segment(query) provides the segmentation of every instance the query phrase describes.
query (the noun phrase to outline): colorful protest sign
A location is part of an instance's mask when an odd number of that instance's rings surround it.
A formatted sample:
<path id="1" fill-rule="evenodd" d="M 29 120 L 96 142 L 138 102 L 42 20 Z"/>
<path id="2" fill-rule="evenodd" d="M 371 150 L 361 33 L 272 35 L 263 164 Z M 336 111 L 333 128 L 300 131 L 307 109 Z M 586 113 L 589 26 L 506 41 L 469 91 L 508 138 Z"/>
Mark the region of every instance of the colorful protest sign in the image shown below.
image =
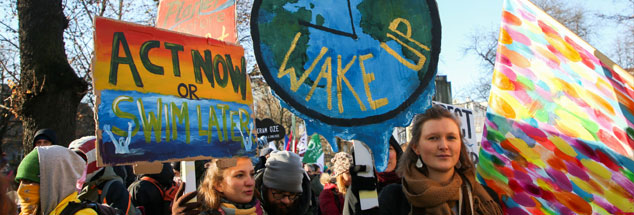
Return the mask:
<path id="1" fill-rule="evenodd" d="M 507 214 L 622 214 L 634 212 L 634 164 L 632 151 L 634 146 L 634 78 L 598 51 L 528 1 L 522 0 L 505 0 L 496 62 L 486 122 L 485 136 L 480 153 L 478 168 L 478 178 L 482 183 L 495 191 L 503 202 L 503 208 Z"/>
<path id="2" fill-rule="evenodd" d="M 251 31 L 256 59 L 266 81 L 281 100 L 283 106 L 287 107 L 306 121 L 307 126 L 335 143 L 335 135 L 344 139 L 355 139 L 367 143 L 374 154 L 375 161 L 379 170 L 386 168 L 388 142 L 393 127 L 408 125 L 413 114 L 422 112 L 429 107 L 434 88 L 434 80 L 440 46 L 440 22 L 435 1 L 401 0 L 395 1 L 372 0 L 322 1 L 301 0 L 293 2 L 255 0 L 251 20 Z M 338 150 L 336 144 L 332 144 L 334 152 Z"/>
<path id="3" fill-rule="evenodd" d="M 454 115 L 460 119 L 461 123 L 460 129 L 464 137 L 463 138 L 468 149 L 470 156 L 474 162 L 477 162 L 478 154 L 480 149 L 480 145 L 477 140 L 475 131 L 474 122 L 475 121 L 472 110 L 438 102 L 433 102 L 433 104 L 442 106 L 444 108 L 454 113 Z"/>
<path id="4" fill-rule="evenodd" d="M 244 51 L 241 47 L 214 40 L 138 25 L 97 17 L 95 23 L 95 62 L 93 68 L 94 91 L 97 97 L 96 108 L 99 163 L 103 165 L 127 164 L 142 161 L 193 160 L 198 158 L 219 157 L 228 157 L 236 155 L 249 155 L 254 152 L 251 140 L 253 136 L 252 101 L 250 82 L 245 69 Z"/>
<path id="5" fill-rule="evenodd" d="M 161 0 L 159 6 L 156 26 L 160 28 L 211 38 L 233 43 L 237 42 L 237 34 L 235 18 L 236 14 L 235 0 Z"/>

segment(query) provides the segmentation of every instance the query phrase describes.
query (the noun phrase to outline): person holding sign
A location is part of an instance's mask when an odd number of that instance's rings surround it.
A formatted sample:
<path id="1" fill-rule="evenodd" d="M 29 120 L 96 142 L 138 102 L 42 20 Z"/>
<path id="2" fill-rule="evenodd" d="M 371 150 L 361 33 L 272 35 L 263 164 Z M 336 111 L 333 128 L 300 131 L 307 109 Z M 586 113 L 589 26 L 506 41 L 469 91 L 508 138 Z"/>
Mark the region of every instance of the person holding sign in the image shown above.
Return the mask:
<path id="1" fill-rule="evenodd" d="M 460 122 L 452 113 L 437 105 L 434 105 L 423 114 L 418 115 L 413 119 L 412 139 L 403 156 L 398 163 L 397 171 L 403 178 L 402 189 L 394 189 L 395 184 L 386 187 L 379 197 L 381 214 L 485 214 L 490 215 L 503 214 L 500 206 L 475 179 L 474 166 L 468 155 L 460 130 Z M 397 199 L 403 199 L 403 195 L 409 205 L 399 204 Z"/>

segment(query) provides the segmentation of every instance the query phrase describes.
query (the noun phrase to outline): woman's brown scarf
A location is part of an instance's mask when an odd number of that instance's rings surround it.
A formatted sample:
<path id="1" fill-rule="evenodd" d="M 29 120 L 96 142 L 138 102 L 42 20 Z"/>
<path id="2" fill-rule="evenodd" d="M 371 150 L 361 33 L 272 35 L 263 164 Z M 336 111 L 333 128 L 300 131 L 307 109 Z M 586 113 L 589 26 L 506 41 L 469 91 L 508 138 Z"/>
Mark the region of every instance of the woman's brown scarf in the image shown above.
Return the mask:
<path id="1" fill-rule="evenodd" d="M 405 195 L 412 207 L 410 214 L 419 214 L 419 211 L 424 211 L 424 214 L 439 215 L 454 214 L 449 203 L 454 201 L 458 201 L 460 197 L 461 185 L 463 193 L 466 193 L 467 186 L 463 185 L 463 180 L 456 171 L 450 182 L 445 184 L 441 184 L 430 179 L 420 171 L 412 164 L 410 164 L 408 173 L 403 176 L 403 191 Z M 488 194 L 480 184 L 475 181 L 475 176 L 467 173 L 466 178 L 471 186 L 473 195 L 473 207 L 475 214 L 498 215 L 502 214 L 500 207 Z M 463 194 L 463 209 L 462 207 L 463 214 L 471 214 L 470 203 L 468 196 Z"/>

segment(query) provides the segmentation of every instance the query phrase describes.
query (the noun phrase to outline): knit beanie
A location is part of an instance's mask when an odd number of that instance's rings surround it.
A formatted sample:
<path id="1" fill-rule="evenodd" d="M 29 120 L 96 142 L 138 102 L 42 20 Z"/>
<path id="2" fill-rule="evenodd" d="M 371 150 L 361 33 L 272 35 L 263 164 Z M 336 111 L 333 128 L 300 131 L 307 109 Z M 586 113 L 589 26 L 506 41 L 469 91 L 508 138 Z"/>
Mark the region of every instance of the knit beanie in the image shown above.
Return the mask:
<path id="1" fill-rule="evenodd" d="M 275 152 L 272 152 L 266 162 L 263 179 L 263 183 L 266 187 L 288 192 L 293 192 L 298 193 L 303 192 L 302 187 L 302 181 L 305 174 L 300 157 L 295 153 L 287 151 L 279 151 Z"/>
<path id="2" fill-rule="evenodd" d="M 37 140 L 44 139 L 50 141 L 53 145 L 57 145 L 56 136 L 55 132 L 51 129 L 39 129 L 34 136 L 33 142 L 34 144 Z"/>
<path id="3" fill-rule="evenodd" d="M 28 155 L 26 155 L 19 165 L 15 179 L 19 184 L 20 180 L 25 179 L 30 181 L 39 183 L 40 181 L 40 176 L 39 159 L 38 150 L 36 149 L 31 151 Z"/>
<path id="4" fill-rule="evenodd" d="M 335 156 L 330 160 L 333 164 L 333 177 L 335 177 L 339 175 L 350 171 L 348 170 L 352 167 L 353 163 L 353 156 L 345 152 L 340 152 L 335 154 Z"/>

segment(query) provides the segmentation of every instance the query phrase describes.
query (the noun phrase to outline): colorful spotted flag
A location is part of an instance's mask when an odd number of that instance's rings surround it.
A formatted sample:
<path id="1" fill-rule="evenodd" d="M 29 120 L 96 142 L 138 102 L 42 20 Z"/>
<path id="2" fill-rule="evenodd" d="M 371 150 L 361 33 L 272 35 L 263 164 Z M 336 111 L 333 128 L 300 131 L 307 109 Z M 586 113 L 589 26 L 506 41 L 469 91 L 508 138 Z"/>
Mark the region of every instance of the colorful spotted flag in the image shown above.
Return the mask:
<path id="1" fill-rule="evenodd" d="M 505 214 L 619 214 L 634 213 L 634 163 L 633 159 L 634 137 L 634 78 L 608 58 L 527 0 L 505 0 L 495 68 L 485 126 L 484 140 L 480 152 L 478 167 L 478 180 L 499 194 Z"/>

